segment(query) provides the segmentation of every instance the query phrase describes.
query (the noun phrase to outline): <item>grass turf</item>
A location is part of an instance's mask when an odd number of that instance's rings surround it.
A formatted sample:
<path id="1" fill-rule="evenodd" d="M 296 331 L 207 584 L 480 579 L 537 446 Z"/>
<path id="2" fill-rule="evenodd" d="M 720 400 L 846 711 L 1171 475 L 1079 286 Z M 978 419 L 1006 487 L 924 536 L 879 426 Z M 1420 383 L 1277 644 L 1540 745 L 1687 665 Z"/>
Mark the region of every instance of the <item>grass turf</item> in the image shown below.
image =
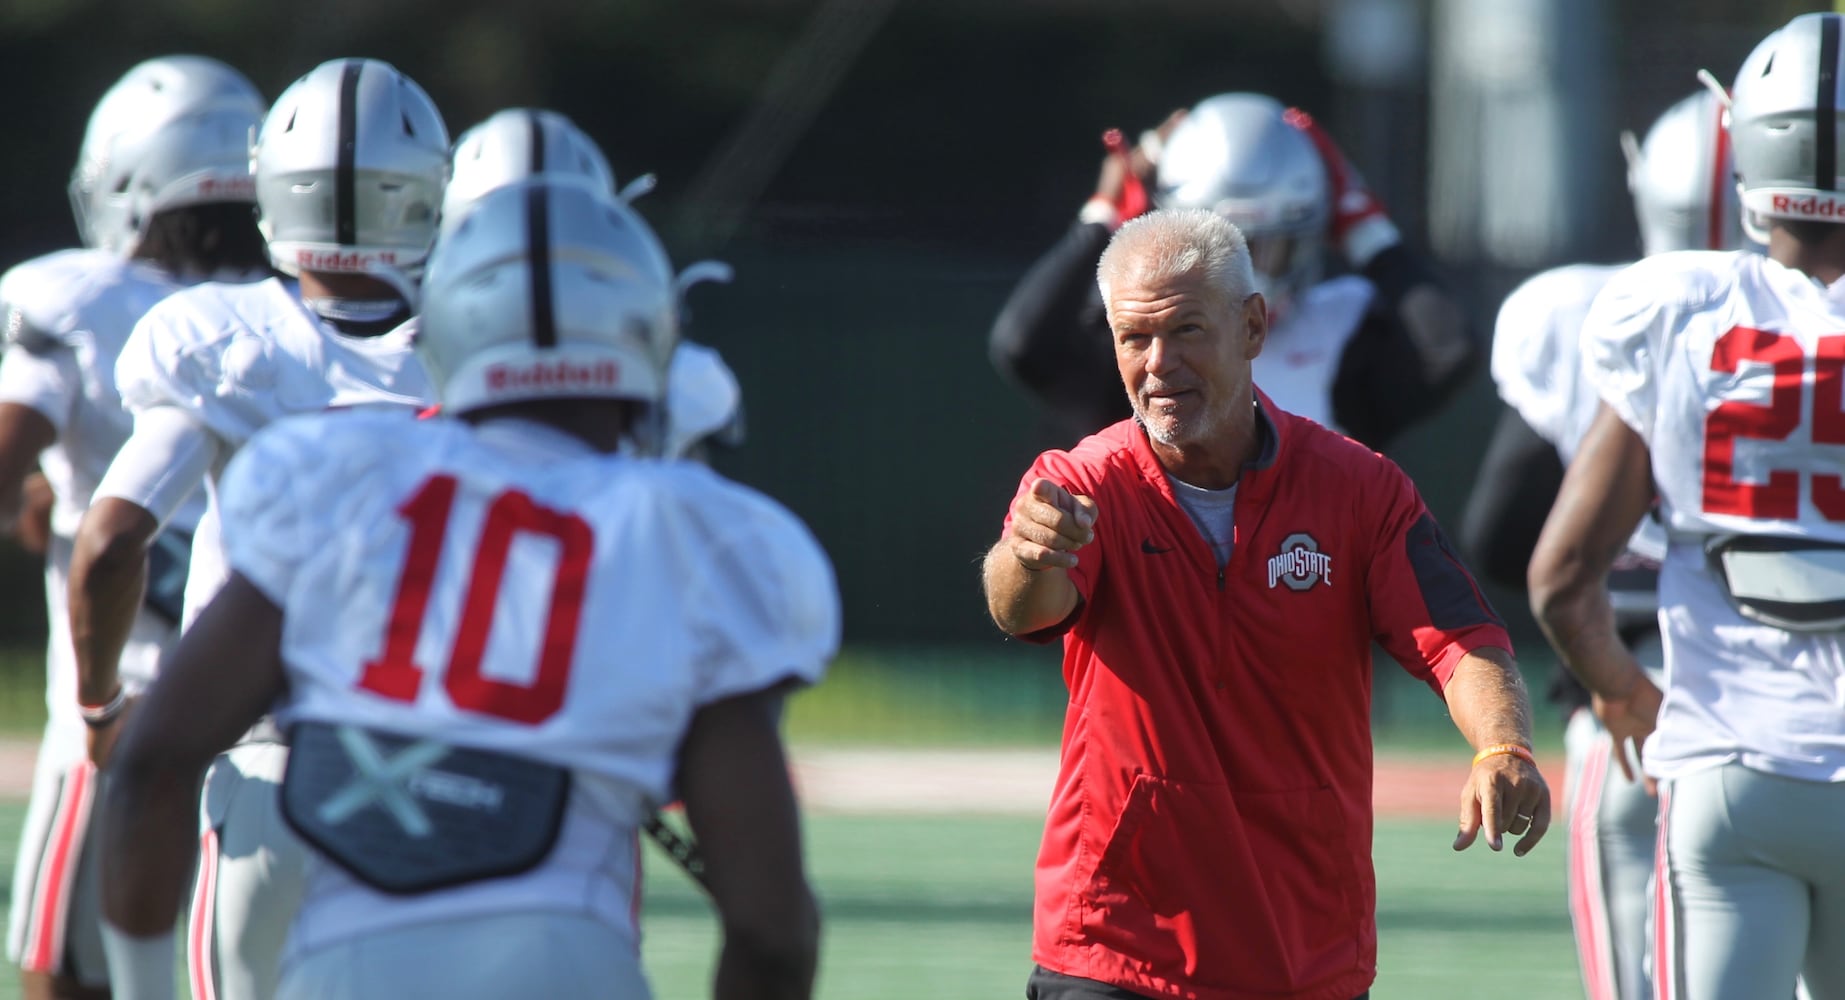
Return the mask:
<path id="1" fill-rule="evenodd" d="M 809 820 L 809 860 L 826 919 L 818 996 L 829 998 L 1021 997 L 1029 965 L 1031 872 L 1041 825 L 1031 818 L 817 816 Z M 1444 823 L 1387 820 L 1379 823 L 1375 847 L 1379 879 L 1380 973 L 1373 1000 L 1473 1000 L 1496 991 L 1494 984 L 1517 983 L 1521 998 L 1566 998 L 1580 996 L 1565 908 L 1560 837 L 1522 860 L 1476 848 L 1457 856 L 1451 849 L 1452 827 Z M 644 957 L 659 997 L 706 996 L 717 939 L 709 908 L 694 885 L 657 852 L 650 855 L 644 916 Z"/>
<path id="2" fill-rule="evenodd" d="M 826 917 L 819 997 L 835 1000 L 1021 997 L 1029 962 L 1031 872 L 1041 825 L 1026 817 L 862 816 L 821 815 L 808 820 L 808 855 Z M 1518 983 L 1518 996 L 1544 1000 L 1580 996 L 1565 913 L 1561 839 L 1551 840 L 1522 860 L 1476 848 L 1458 856 L 1450 850 L 1451 828 L 1443 823 L 1385 820 L 1378 825 L 1376 855 L 1380 886 L 1381 970 L 1373 1000 L 1472 1000 L 1495 991 L 1494 983 Z M 659 852 L 649 850 L 643 918 L 645 960 L 659 998 L 706 997 L 717 942 L 710 907 L 694 885 Z M 24 803 L 0 802 L 0 855 L 9 873 L 24 812 Z M 16 977 L 0 973 L 0 1000 L 17 997 Z"/>

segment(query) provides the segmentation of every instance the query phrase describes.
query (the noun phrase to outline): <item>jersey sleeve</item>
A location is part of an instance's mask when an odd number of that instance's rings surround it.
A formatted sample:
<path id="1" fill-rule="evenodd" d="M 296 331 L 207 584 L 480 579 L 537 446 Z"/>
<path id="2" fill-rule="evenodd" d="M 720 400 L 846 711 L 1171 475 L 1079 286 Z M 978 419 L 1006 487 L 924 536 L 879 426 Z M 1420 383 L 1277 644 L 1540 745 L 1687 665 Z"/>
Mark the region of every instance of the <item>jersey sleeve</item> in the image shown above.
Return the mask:
<path id="1" fill-rule="evenodd" d="M 1369 524 L 1360 526 L 1376 540 L 1365 583 L 1374 637 L 1406 670 L 1440 692 L 1460 658 L 1473 649 L 1490 646 L 1512 651 L 1511 641 L 1500 619 L 1408 478 L 1392 463 L 1384 477 L 1368 492 L 1377 506 Z"/>
<path id="2" fill-rule="evenodd" d="M 693 653 L 700 705 L 756 691 L 790 679 L 809 685 L 818 682 L 838 649 L 841 630 L 839 595 L 830 561 L 812 534 L 791 514 L 765 503 L 748 518 L 749 528 L 729 535 L 712 551 L 700 584 L 691 590 L 692 606 L 699 614 L 693 637 Z"/>
<path id="3" fill-rule="evenodd" d="M 71 349 L 56 345 L 30 347 L 14 344 L 0 359 L 0 403 L 13 403 L 29 407 L 49 420 L 59 434 L 63 434 L 73 411 L 82 395 L 82 374 L 75 354 Z"/>
<path id="4" fill-rule="evenodd" d="M 1585 320 L 1580 339 L 1582 376 L 1610 408 L 1647 443 L 1652 444 L 1665 348 L 1682 312 L 1682 293 L 1656 260 L 1643 261 L 1615 275 L 1596 297 Z"/>
<path id="5" fill-rule="evenodd" d="M 1502 304 L 1496 320 L 1490 358 L 1490 373 L 1500 396 L 1538 436 L 1556 448 L 1563 439 L 1569 421 L 1567 382 L 1575 378 L 1576 349 L 1561 338 L 1578 336 L 1579 330 L 1559 330 L 1555 305 L 1546 294 L 1543 274 L 1520 285 Z"/>
<path id="6" fill-rule="evenodd" d="M 285 420 L 256 435 L 230 462 L 220 484 L 220 530 L 228 568 L 244 576 L 277 605 L 283 605 L 301 566 L 330 533 L 329 529 L 316 530 L 315 513 L 331 509 L 317 497 L 318 489 L 331 489 L 334 477 L 327 474 L 330 459 L 308 420 Z"/>
<path id="7" fill-rule="evenodd" d="M 1067 574 L 1078 590 L 1078 605 L 1070 616 L 1055 626 L 1019 636 L 1022 640 L 1035 643 L 1046 643 L 1060 637 L 1080 622 L 1093 594 L 1103 568 L 1103 534 L 1108 528 L 1104 502 L 1097 498 L 1096 540 L 1077 551 L 1078 563 Z M 1067 451 L 1051 451 L 1041 454 L 1021 480 L 1014 499 L 1025 494 L 1038 478 L 1048 479 L 1074 494 L 1096 498 L 1098 483 L 1091 471 Z M 1009 529 L 1012 519 L 1010 505 L 1002 525 L 1002 534 Z"/>
<path id="8" fill-rule="evenodd" d="M 116 361 L 115 378 L 118 391 L 127 410 L 137 412 L 159 406 L 175 406 L 194 412 L 201 411 L 215 377 L 208 380 L 195 345 L 187 335 L 185 314 L 170 301 L 157 306 L 138 321 Z"/>

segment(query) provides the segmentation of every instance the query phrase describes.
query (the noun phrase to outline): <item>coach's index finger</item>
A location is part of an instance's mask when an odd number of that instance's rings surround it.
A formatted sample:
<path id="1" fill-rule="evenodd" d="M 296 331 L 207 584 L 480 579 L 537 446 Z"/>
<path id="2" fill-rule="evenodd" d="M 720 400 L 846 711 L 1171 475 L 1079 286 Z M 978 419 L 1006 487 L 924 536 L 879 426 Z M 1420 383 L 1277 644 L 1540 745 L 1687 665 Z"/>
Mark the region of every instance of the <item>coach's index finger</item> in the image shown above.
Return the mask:
<path id="1" fill-rule="evenodd" d="M 1048 479 L 1041 478 L 1033 481 L 1029 490 L 1030 495 L 1055 511 L 1047 525 L 1078 548 L 1094 540 L 1093 526 L 1096 520 L 1096 506 L 1093 500 L 1085 496 L 1074 495 L 1058 483 Z"/>

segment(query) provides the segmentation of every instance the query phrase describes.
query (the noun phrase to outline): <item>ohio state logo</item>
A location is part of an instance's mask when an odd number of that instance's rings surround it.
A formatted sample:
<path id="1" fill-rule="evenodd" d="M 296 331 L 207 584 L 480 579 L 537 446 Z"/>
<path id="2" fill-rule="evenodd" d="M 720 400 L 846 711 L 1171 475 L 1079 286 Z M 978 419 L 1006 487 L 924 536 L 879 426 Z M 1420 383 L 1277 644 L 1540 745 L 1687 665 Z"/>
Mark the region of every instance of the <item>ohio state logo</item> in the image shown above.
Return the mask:
<path id="1" fill-rule="evenodd" d="M 1821 197 L 1816 194 L 1797 196 L 1776 193 L 1772 198 L 1771 211 L 1781 215 L 1815 219 L 1845 219 L 1845 206 L 1834 196 Z"/>
<path id="2" fill-rule="evenodd" d="M 1317 583 L 1331 584 L 1331 555 L 1319 551 L 1319 543 L 1307 532 L 1295 532 L 1282 540 L 1279 554 L 1270 557 L 1268 563 L 1268 584 L 1271 590 L 1279 584 L 1297 592 L 1307 591 Z"/>
<path id="3" fill-rule="evenodd" d="M 485 382 L 490 392 L 534 390 L 557 392 L 585 389 L 612 389 L 618 387 L 620 379 L 620 366 L 614 361 L 605 360 L 589 364 L 579 364 L 563 360 L 518 365 L 497 364 L 485 369 Z"/>

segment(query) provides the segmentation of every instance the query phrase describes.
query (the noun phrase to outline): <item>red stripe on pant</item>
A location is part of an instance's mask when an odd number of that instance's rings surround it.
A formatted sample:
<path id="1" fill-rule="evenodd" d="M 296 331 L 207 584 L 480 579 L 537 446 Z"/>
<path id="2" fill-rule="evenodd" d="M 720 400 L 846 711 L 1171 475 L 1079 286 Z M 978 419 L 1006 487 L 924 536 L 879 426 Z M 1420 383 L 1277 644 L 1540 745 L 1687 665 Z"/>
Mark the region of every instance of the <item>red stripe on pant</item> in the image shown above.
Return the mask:
<path id="1" fill-rule="evenodd" d="M 1599 803 L 1605 787 L 1612 746 L 1607 739 L 1598 739 L 1586 756 L 1578 779 L 1581 786 L 1574 791 L 1570 821 L 1570 901 L 1572 920 L 1587 1000 L 1619 1000 L 1615 979 L 1616 966 L 1603 881 L 1599 837 Z"/>
<path id="2" fill-rule="evenodd" d="M 72 891 L 92 805 L 95 767 L 85 760 L 64 774 L 31 908 L 27 938 L 22 953 L 21 968 L 26 971 L 55 974 L 61 970 Z"/>
<path id="3" fill-rule="evenodd" d="M 216 1000 L 213 962 L 216 875 L 219 861 L 218 841 L 215 830 L 207 829 L 201 836 L 200 858 L 188 934 L 188 960 L 189 978 L 193 1000 Z"/>
<path id="4" fill-rule="evenodd" d="M 1668 851 L 1670 807 L 1671 798 L 1669 786 L 1662 783 L 1659 788 L 1656 852 L 1654 912 L 1655 941 L 1654 946 L 1654 976 L 1657 1000 L 1675 1000 L 1678 994 L 1679 958 L 1676 952 L 1676 924 L 1671 887 L 1671 869 Z"/>

